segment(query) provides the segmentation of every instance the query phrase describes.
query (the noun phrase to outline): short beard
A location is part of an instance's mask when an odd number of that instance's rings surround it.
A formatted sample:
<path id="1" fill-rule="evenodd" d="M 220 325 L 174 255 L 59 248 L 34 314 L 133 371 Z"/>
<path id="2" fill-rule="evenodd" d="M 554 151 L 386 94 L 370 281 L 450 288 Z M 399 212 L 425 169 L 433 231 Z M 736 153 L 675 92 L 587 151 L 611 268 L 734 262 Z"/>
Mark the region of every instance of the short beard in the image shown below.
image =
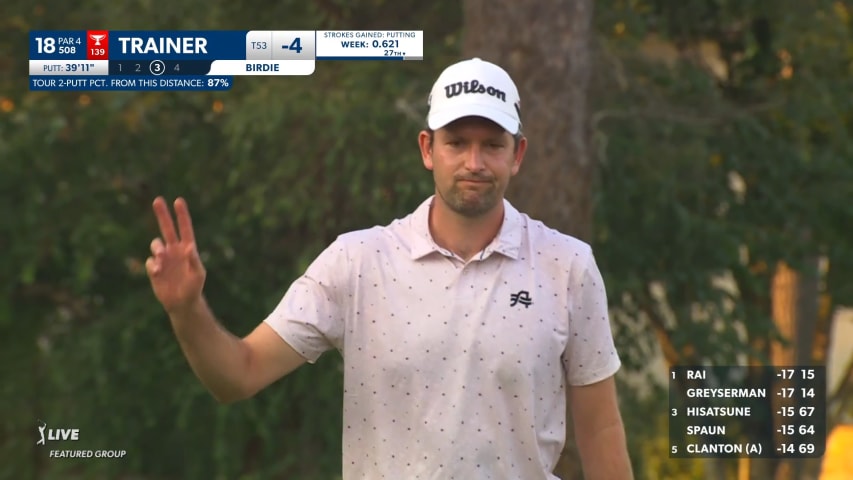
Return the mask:
<path id="1" fill-rule="evenodd" d="M 437 188 L 437 192 L 447 206 L 454 212 L 466 218 L 476 218 L 481 216 L 490 211 L 498 205 L 500 198 L 497 187 L 493 184 L 481 194 L 476 194 L 472 192 L 466 192 L 475 198 L 468 199 L 465 192 L 459 188 L 455 183 L 447 192 Z"/>

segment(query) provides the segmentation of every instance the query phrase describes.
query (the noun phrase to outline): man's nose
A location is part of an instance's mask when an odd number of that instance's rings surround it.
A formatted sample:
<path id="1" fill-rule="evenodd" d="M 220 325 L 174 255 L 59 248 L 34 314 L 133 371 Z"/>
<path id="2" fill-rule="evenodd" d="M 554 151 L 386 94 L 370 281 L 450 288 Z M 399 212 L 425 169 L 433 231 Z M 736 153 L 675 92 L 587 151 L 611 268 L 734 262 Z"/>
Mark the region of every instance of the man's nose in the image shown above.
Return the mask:
<path id="1" fill-rule="evenodd" d="M 465 154 L 466 155 L 465 162 L 465 168 L 470 171 L 479 171 L 484 169 L 484 163 L 483 158 L 482 151 L 479 145 L 473 144 L 468 150 Z"/>

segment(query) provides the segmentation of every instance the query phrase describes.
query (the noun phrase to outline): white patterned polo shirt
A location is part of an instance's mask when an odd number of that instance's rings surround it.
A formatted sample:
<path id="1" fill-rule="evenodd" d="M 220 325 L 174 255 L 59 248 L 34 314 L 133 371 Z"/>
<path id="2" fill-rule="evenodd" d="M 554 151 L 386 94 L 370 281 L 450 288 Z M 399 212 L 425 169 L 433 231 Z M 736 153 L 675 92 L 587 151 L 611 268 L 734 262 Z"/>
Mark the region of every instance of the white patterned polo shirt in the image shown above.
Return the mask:
<path id="1" fill-rule="evenodd" d="M 566 386 L 590 384 L 612 376 L 620 367 L 610 328 L 604 284 L 589 245 L 550 228 L 520 212 L 504 199 L 505 215 L 499 234 L 486 248 L 466 263 L 434 242 L 427 227 L 432 196 L 409 215 L 392 223 L 340 235 L 290 287 L 279 304 L 265 321 L 311 364 L 328 350 L 338 349 L 344 360 L 343 434 L 343 480 L 463 480 L 496 479 L 556 480 L 552 473 L 566 439 Z"/>

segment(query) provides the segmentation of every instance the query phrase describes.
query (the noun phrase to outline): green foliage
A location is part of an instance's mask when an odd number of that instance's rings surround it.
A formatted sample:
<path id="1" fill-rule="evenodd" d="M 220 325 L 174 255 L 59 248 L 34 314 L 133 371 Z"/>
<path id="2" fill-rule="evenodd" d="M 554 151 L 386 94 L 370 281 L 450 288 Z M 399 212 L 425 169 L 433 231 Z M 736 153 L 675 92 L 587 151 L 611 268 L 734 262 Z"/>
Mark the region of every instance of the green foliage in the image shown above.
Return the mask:
<path id="1" fill-rule="evenodd" d="M 611 279 L 609 287 L 616 306 L 627 316 L 620 329 L 621 347 L 631 360 L 642 360 L 654 340 L 628 334 L 649 324 L 668 339 L 680 363 L 712 362 L 719 365 L 743 363 L 745 354 L 763 358 L 752 342 L 774 335 L 770 307 L 770 275 L 779 260 L 797 267 L 809 255 L 824 255 L 831 265 L 825 288 L 835 301 L 850 303 L 852 285 L 841 277 L 848 271 L 853 252 L 848 230 L 853 221 L 853 168 L 850 137 L 851 41 L 849 18 L 834 2 L 700 2 L 696 4 L 661 0 L 650 2 L 610 2 L 599 9 L 600 46 L 603 62 L 593 123 L 602 162 L 602 182 L 598 206 L 598 247 Z M 648 35 L 653 32 L 661 39 L 655 46 Z M 707 55 L 715 45 L 719 54 Z M 661 46 L 666 41 L 674 53 Z"/>
<path id="2" fill-rule="evenodd" d="M 742 2 L 618 1 L 596 3 L 599 36 L 592 127 L 601 168 L 596 207 L 596 248 L 604 269 L 616 322 L 617 344 L 629 368 L 642 368 L 662 346 L 668 362 L 725 365 L 768 360 L 764 351 L 769 340 L 777 338 L 771 310 L 771 276 L 778 261 L 797 267 L 810 255 L 824 256 L 830 267 L 820 289 L 835 304 L 849 305 L 853 297 L 849 277 L 853 248 L 849 233 L 853 220 L 853 181 L 851 105 L 853 49 L 849 11 L 838 1 Z M 632 396 L 623 398 L 627 427 L 638 478 L 703 478 L 701 463 L 667 459 L 665 419 L 660 404 L 647 403 Z M 635 417 L 660 420 L 655 426 L 633 422 Z"/>

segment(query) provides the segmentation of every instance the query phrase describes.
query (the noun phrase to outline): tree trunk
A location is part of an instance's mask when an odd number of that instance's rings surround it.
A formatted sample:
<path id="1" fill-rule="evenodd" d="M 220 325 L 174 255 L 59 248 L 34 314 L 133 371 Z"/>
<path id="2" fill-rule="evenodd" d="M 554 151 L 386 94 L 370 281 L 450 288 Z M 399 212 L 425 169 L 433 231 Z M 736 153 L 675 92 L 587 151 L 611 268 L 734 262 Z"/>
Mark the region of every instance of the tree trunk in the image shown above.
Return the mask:
<path id="1" fill-rule="evenodd" d="M 798 274 L 782 261 L 777 266 L 771 287 L 772 311 L 774 322 L 784 340 L 791 343 L 786 345 L 779 342 L 771 342 L 771 353 L 770 358 L 773 366 L 791 366 L 796 365 L 796 344 L 793 343 L 796 337 L 797 324 Z M 773 473 L 774 480 L 793 480 L 790 465 L 783 461 L 771 462 Z M 792 399 L 783 399 L 774 395 L 772 405 L 774 411 L 783 406 L 794 406 Z M 774 415 L 774 431 L 781 426 L 782 419 Z M 775 436 L 775 443 L 783 442 L 786 438 L 777 432 Z"/>
<path id="2" fill-rule="evenodd" d="M 815 362 L 813 353 L 818 315 L 819 284 L 818 259 L 807 259 L 803 264 L 802 271 L 796 271 L 784 262 L 778 262 L 771 285 L 772 313 L 776 327 L 786 343 L 772 342 L 770 346 L 770 359 L 773 366 L 813 365 Z M 781 480 L 793 480 L 801 478 L 805 462 L 799 460 L 763 461 L 755 461 L 754 478 Z M 774 395 L 772 403 L 773 410 L 783 406 L 796 406 L 796 399 L 784 399 Z M 786 439 L 784 435 L 776 434 L 775 443 L 784 442 Z M 773 418 L 777 424 L 781 424 L 781 418 L 777 416 Z M 775 431 L 780 425 L 774 425 Z"/>
<path id="3" fill-rule="evenodd" d="M 507 70 L 516 82 L 522 100 L 521 111 L 523 130 L 529 141 L 528 153 L 519 173 L 510 184 L 507 197 L 516 207 L 556 229 L 588 242 L 592 240 L 592 183 L 594 171 L 589 145 L 587 96 L 591 69 L 590 44 L 593 4 L 592 0 L 552 0 L 548 1 L 518 0 L 465 0 L 463 54 L 466 58 L 477 57 L 499 64 Z M 570 414 L 567 423 L 567 444 L 555 473 L 565 480 L 582 478 L 580 463 L 577 456 Z"/>

